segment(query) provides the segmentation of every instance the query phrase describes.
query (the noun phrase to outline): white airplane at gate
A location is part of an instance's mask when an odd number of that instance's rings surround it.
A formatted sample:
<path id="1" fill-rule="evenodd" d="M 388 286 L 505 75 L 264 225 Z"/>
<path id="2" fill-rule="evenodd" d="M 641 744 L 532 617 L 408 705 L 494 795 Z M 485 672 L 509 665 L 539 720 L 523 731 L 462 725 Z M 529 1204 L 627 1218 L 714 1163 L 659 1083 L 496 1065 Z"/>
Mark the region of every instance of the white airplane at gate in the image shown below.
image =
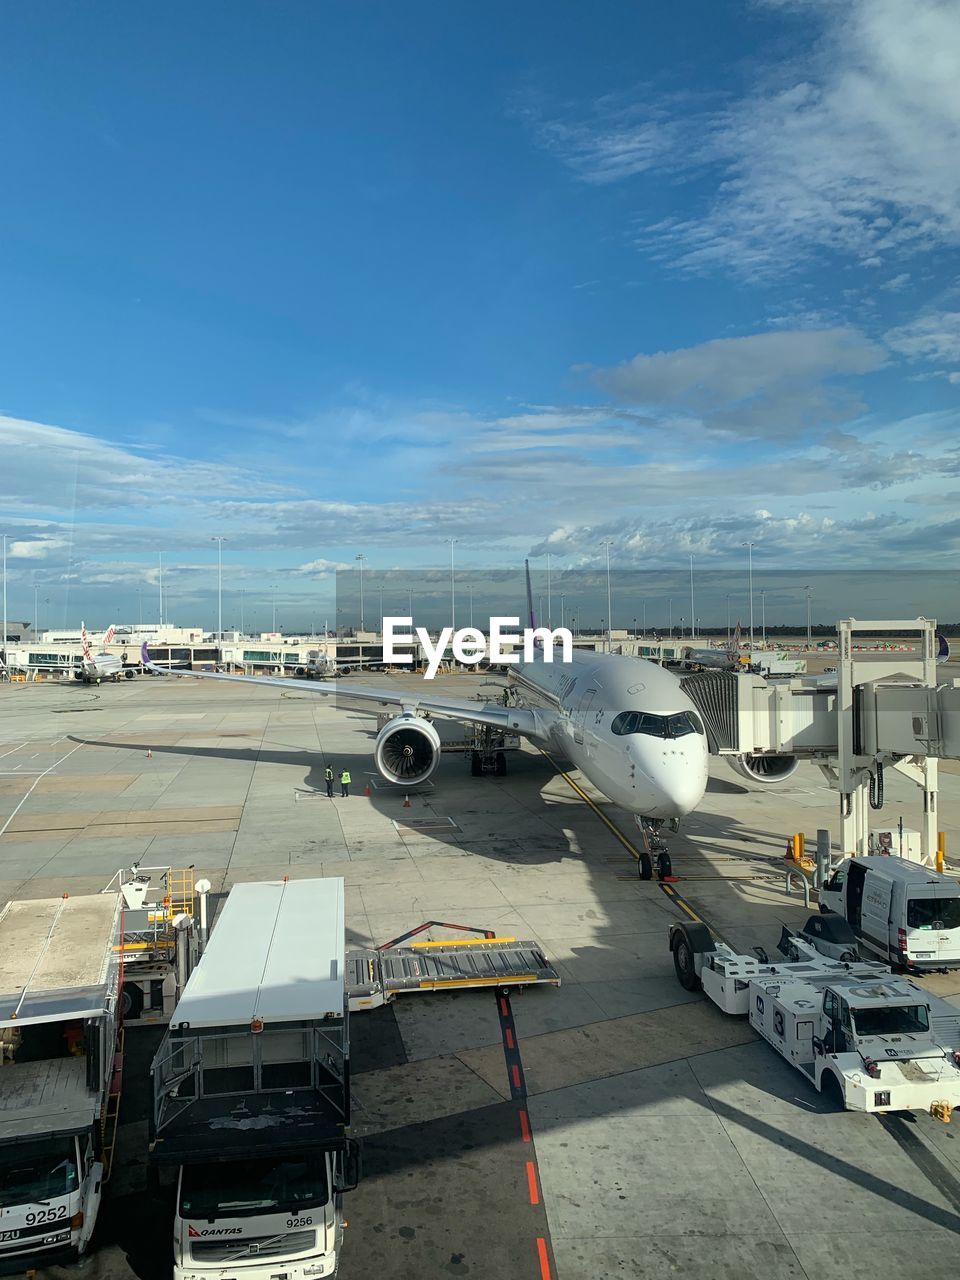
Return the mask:
<path id="1" fill-rule="evenodd" d="M 508 669 L 508 682 L 517 706 L 431 694 L 425 681 L 423 691 L 386 685 L 342 687 L 332 682 L 313 681 L 306 689 L 373 712 L 388 708 L 397 712 L 378 733 L 373 752 L 375 766 L 384 780 L 404 788 L 429 780 L 440 762 L 441 744 L 433 717 L 469 723 L 493 731 L 517 734 L 568 759 L 605 797 L 633 814 L 657 858 L 658 874 L 669 875 L 669 856 L 658 835 L 665 822 L 676 829 L 680 819 L 697 808 L 706 790 L 709 748 L 701 716 L 674 674 L 645 659 L 573 650 L 569 661 L 547 661 L 542 651 Z M 278 686 L 289 691 L 289 678 L 244 676 L 207 672 L 178 673 L 152 663 L 145 643 L 141 655 L 143 666 L 161 674 Z M 780 772 L 750 768 L 754 757 L 744 756 L 734 760 L 739 772 L 769 786 L 791 775 L 795 762 L 786 759 Z M 652 875 L 652 860 L 645 849 L 640 864 L 644 879 Z"/>

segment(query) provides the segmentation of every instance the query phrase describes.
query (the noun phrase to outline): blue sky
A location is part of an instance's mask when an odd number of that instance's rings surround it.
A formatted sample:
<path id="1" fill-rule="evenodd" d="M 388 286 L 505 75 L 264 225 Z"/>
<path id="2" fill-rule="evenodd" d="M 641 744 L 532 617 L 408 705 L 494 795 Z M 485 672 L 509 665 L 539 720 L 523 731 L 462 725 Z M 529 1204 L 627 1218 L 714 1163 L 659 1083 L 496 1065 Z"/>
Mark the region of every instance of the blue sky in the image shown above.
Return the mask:
<path id="1" fill-rule="evenodd" d="M 530 553 L 573 568 L 600 565 L 606 539 L 617 567 L 735 569 L 752 539 L 757 570 L 926 564 L 949 569 L 958 549 L 960 341 L 960 9 L 940 0 L 688 0 L 684 5 L 275 3 L 7 6 L 0 18 L 0 132 L 6 195 L 0 206 L 3 341 L 0 345 L 0 531 L 8 532 L 10 616 L 32 616 L 35 585 L 49 623 L 129 617 L 155 592 L 157 550 L 163 550 L 169 610 L 179 621 L 214 620 L 216 534 L 223 534 L 227 616 L 241 589 L 266 626 L 275 585 L 280 618 L 291 629 L 332 604 L 335 570 L 363 551 L 372 571 L 446 564 L 451 536 L 463 567 L 515 565 Z M 940 604 L 941 616 L 960 616 L 960 600 Z"/>

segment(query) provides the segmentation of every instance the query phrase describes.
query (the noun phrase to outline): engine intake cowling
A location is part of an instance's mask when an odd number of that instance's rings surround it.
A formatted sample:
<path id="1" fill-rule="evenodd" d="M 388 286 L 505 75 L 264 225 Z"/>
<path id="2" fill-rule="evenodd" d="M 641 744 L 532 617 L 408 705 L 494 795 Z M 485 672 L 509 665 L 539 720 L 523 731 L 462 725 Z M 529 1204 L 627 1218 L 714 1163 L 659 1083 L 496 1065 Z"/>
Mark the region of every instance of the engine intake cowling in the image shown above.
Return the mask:
<path id="1" fill-rule="evenodd" d="M 397 784 L 419 783 L 425 781 L 433 774 L 440 760 L 441 747 L 439 734 L 432 723 L 420 717 L 405 715 L 389 721 L 378 734 L 375 747 L 374 758 L 377 769 L 387 781 Z"/>
<path id="2" fill-rule="evenodd" d="M 735 757 L 727 757 L 730 767 L 740 776 L 750 781 L 764 785 L 773 786 L 784 783 L 796 772 L 799 762 L 796 756 L 788 755 L 746 753 Z"/>

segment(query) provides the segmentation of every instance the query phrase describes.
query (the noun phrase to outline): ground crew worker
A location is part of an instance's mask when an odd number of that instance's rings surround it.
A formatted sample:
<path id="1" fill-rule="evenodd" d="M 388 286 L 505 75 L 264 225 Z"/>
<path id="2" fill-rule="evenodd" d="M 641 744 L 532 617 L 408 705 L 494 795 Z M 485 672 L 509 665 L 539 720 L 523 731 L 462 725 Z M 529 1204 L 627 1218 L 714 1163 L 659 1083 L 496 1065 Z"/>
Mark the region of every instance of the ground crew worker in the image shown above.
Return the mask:
<path id="1" fill-rule="evenodd" d="M 333 768 L 329 765 L 328 765 L 325 770 L 326 791 L 329 798 L 333 798 L 334 774 Z"/>
<path id="2" fill-rule="evenodd" d="M 349 793 L 349 787 L 351 780 L 351 775 L 347 769 L 343 769 L 340 774 L 341 796 L 343 797 L 347 797 Z"/>

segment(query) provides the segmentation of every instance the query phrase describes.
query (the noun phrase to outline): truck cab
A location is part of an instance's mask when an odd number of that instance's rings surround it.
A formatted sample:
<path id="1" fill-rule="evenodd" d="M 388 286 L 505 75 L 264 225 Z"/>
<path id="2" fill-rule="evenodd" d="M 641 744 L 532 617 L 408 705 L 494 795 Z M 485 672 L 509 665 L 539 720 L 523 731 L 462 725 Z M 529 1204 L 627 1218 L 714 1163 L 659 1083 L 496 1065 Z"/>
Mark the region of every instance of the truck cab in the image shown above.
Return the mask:
<path id="1" fill-rule="evenodd" d="M 74 1260 L 86 1251 L 99 1208 L 104 1167 L 95 1157 L 94 1133 L 51 1135 L 0 1146 L 0 1272 L 19 1271 L 35 1266 Z"/>
<path id="2" fill-rule="evenodd" d="M 181 1167 L 178 1179 L 174 1229 L 175 1280 L 205 1280 L 209 1277 L 244 1277 L 248 1280 L 270 1280 L 281 1261 L 287 1280 L 318 1280 L 335 1274 L 343 1237 L 342 1194 L 355 1188 L 358 1178 L 356 1147 L 349 1144 L 341 1151 L 320 1150 L 296 1152 L 233 1163 L 191 1164 Z"/>
<path id="3" fill-rule="evenodd" d="M 920 865 L 893 856 L 880 855 L 844 860 L 820 890 L 820 911 L 829 910 L 842 914 L 863 946 L 891 964 L 919 971 L 960 968 L 960 887 L 955 880 Z"/>

